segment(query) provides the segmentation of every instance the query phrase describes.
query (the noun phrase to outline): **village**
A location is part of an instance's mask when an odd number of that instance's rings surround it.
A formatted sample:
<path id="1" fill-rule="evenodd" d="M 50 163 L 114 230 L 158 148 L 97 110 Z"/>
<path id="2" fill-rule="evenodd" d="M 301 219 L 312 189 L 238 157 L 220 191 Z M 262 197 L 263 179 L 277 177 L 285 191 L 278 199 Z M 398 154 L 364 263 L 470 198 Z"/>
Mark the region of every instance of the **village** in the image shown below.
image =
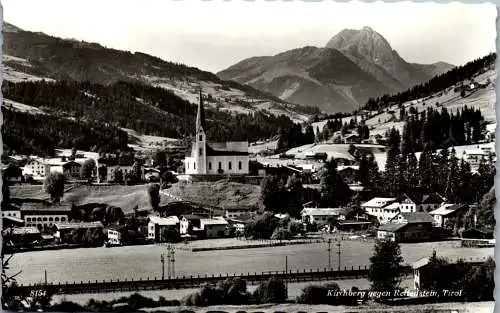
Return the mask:
<path id="1" fill-rule="evenodd" d="M 168 191 L 171 184 L 186 185 L 228 179 L 259 185 L 267 175 L 298 176 L 304 186 L 314 190 L 320 188 L 321 169 L 327 160 L 336 160 L 336 170 L 353 194 L 362 199 L 367 191 L 358 179 L 360 168 L 359 154 L 370 150 L 381 167 L 380 154 L 385 154 L 386 146 L 369 144 L 358 141 L 337 144 L 325 142 L 294 148 L 281 154 L 263 159 L 261 154 L 249 153 L 248 142 L 211 142 L 206 138 L 204 108 L 200 90 L 195 136 L 190 151 L 182 162 L 181 174 L 175 169 L 155 166 L 155 159 L 132 154 L 110 155 L 66 149 L 56 149 L 56 157 L 47 159 L 35 156 L 10 156 L 2 169 L 4 180 L 8 187 L 37 186 L 41 189 L 48 176 L 58 173 L 64 177 L 63 188 L 85 185 L 108 187 L 115 185 L 143 185 L 149 194 L 150 208 L 136 207 L 125 215 L 122 208 L 108 206 L 104 203 L 79 205 L 61 200 L 62 195 L 51 195 L 50 199 L 18 199 L 12 196 L 2 209 L 5 239 L 4 244 L 17 249 L 53 248 L 68 246 L 118 246 L 124 244 L 145 244 L 231 237 L 255 238 L 244 227 L 261 215 L 262 210 L 255 206 L 246 207 L 232 206 L 224 208 L 208 206 L 172 195 Z M 369 238 L 388 239 L 399 242 L 418 242 L 442 240 L 460 237 L 464 245 L 494 247 L 493 231 L 478 229 L 476 223 L 458 233 L 453 231 L 457 220 L 461 219 L 470 211 L 475 212 L 474 205 L 453 202 L 436 192 L 424 193 L 414 186 L 397 197 L 376 196 L 351 205 L 336 207 L 324 207 L 315 200 L 302 203 L 300 213 L 293 216 L 285 212 L 277 212 L 271 218 L 301 225 L 285 235 L 275 232 L 269 239 L 289 239 L 302 236 L 307 232 L 346 233 L 353 238 Z M 463 160 L 471 165 L 472 172 L 477 172 L 480 163 L 494 162 L 494 141 L 466 149 L 456 147 Z M 160 197 L 169 199 L 160 209 Z M 347 138 L 360 138 L 354 130 Z"/>

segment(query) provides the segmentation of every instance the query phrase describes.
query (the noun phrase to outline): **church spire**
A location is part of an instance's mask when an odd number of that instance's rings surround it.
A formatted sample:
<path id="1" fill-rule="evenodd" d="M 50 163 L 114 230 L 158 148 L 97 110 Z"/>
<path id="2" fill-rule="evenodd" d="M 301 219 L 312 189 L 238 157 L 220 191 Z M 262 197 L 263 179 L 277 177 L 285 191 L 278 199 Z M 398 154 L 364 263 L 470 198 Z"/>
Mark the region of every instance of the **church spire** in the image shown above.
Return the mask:
<path id="1" fill-rule="evenodd" d="M 201 88 L 199 90 L 199 101 L 197 114 L 196 123 L 196 128 L 197 134 L 200 130 L 200 128 L 204 131 L 202 132 L 206 132 L 205 114 L 204 111 L 202 95 Z"/>

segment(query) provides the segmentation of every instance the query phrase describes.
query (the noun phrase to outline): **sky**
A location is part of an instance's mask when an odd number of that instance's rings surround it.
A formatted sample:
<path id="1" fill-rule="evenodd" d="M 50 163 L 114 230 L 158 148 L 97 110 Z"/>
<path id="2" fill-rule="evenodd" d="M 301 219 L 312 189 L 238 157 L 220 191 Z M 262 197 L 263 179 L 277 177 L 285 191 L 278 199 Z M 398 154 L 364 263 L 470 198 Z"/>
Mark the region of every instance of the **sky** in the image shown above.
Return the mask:
<path id="1" fill-rule="evenodd" d="M 494 4 L 464 4 L 456 2 L 448 4 L 402 2 L 386 3 L 379 1 L 373 3 L 355 2 L 339 3 L 327 1 L 313 3 L 300 1 L 258 1 L 142 0 L 2 0 L 4 20 L 26 30 L 43 32 L 53 36 L 96 42 L 107 47 L 134 52 L 138 51 L 157 56 L 168 61 L 178 62 L 213 72 L 218 72 L 248 57 L 273 55 L 292 49 L 308 46 L 324 47 L 328 40 L 344 28 L 357 29 L 369 26 L 386 38 L 393 48 L 408 62 L 427 63 L 443 61 L 458 65 L 495 51 L 496 27 L 496 9 Z"/>

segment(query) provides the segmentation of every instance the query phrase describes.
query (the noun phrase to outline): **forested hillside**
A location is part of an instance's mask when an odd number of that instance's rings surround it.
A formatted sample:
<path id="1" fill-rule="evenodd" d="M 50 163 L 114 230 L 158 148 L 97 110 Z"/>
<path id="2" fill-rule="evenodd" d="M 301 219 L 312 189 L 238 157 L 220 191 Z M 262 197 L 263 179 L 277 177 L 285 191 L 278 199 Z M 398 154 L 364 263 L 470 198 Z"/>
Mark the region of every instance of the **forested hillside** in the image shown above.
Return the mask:
<path id="1" fill-rule="evenodd" d="M 381 97 L 369 99 L 363 109 L 370 110 L 376 110 L 388 107 L 393 104 L 401 103 L 412 100 L 429 96 L 459 83 L 467 79 L 471 79 L 476 74 L 486 70 L 495 66 L 496 53 L 492 53 L 482 58 L 477 59 L 462 66 L 458 66 L 441 75 L 436 76 L 424 84 L 420 84 L 403 92 L 392 95 L 387 94 Z"/>
<path id="2" fill-rule="evenodd" d="M 145 134 L 175 138 L 180 138 L 192 134 L 196 113 L 196 106 L 178 97 L 171 91 L 138 83 L 120 82 L 107 86 L 87 82 L 65 81 L 49 82 L 43 81 L 14 83 L 5 81 L 2 87 L 4 97 L 11 100 L 38 108 L 52 115 L 74 119 L 74 122 L 59 120 L 55 122 L 46 123 L 42 122 L 32 123 L 31 120 L 44 120 L 50 117 L 30 117 L 25 114 L 11 113 L 4 118 L 9 122 L 11 134 L 22 133 L 31 126 L 31 135 L 25 137 L 33 140 L 33 148 L 26 147 L 20 150 L 46 151 L 48 146 L 37 144 L 43 142 L 52 142 L 63 148 L 71 148 L 73 140 L 78 148 L 86 150 L 90 147 L 96 146 L 100 149 L 117 147 L 113 144 L 102 145 L 97 142 L 92 144 L 77 140 L 78 132 L 72 135 L 75 128 L 92 125 L 95 130 L 100 127 L 104 129 L 129 128 Z M 208 138 L 215 141 L 236 140 L 245 140 L 254 141 L 276 135 L 279 129 L 287 129 L 293 127 L 293 123 L 288 117 L 258 112 L 251 114 L 233 114 L 208 108 L 206 114 L 208 129 Z M 55 136 L 49 141 L 44 136 L 52 133 L 55 129 L 67 134 L 62 142 Z M 13 139 L 5 142 L 7 150 L 21 146 Z M 123 145 L 123 140 L 117 140 L 119 146 Z M 18 115 L 23 117 L 15 120 L 11 120 Z M 93 138 L 99 141 L 99 135 L 88 139 Z"/>

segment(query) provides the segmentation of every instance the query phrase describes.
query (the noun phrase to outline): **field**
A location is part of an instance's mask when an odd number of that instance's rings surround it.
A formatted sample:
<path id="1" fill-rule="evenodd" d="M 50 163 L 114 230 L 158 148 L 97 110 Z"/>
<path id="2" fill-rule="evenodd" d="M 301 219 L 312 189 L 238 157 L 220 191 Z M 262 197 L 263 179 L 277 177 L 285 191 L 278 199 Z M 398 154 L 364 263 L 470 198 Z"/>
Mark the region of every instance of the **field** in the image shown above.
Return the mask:
<path id="1" fill-rule="evenodd" d="M 202 203 L 211 206 L 223 207 L 245 206 L 243 207 L 254 206 L 259 204 L 261 192 L 260 190 L 260 186 L 230 182 L 223 180 L 215 182 L 206 182 L 180 183 L 174 184 L 170 189 L 164 190 L 174 196 L 181 199 L 198 203 Z"/>
<path id="2" fill-rule="evenodd" d="M 74 203 L 78 205 L 89 203 L 104 203 L 113 206 L 121 207 L 124 213 L 132 212 L 135 205 L 140 209 L 150 209 L 149 199 L 147 193 L 147 185 L 137 185 L 133 186 L 117 185 L 102 185 L 98 186 L 80 185 L 67 185 L 65 189 L 67 190 L 63 196 L 62 203 L 70 204 Z M 12 198 L 49 199 L 48 194 L 44 192 L 43 185 L 15 185 L 10 187 Z"/>
<path id="3" fill-rule="evenodd" d="M 154 245 L 108 248 L 89 248 L 17 253 L 11 261 L 11 272 L 23 271 L 18 277 L 18 282 L 22 284 L 33 283 L 42 281 L 46 269 L 48 282 L 64 282 L 148 278 L 161 277 L 160 255 L 166 251 L 165 246 Z M 176 249 L 175 273 L 179 276 L 245 273 L 268 271 L 283 271 L 285 266 L 285 256 L 288 256 L 288 268 L 294 271 L 299 270 L 325 268 L 328 264 L 327 243 L 317 243 L 315 244 L 294 245 L 279 247 L 236 250 L 197 252 Z M 412 263 L 423 257 L 430 256 L 435 248 L 439 256 L 454 258 L 459 257 L 484 257 L 493 256 L 494 248 L 460 248 L 457 241 L 409 244 L 402 244 L 402 253 L 406 263 Z M 373 242 L 346 240 L 341 244 L 341 267 L 365 266 L 369 265 L 369 258 L 373 252 Z M 335 248 L 332 252 L 332 267 L 338 267 L 338 259 Z"/>

